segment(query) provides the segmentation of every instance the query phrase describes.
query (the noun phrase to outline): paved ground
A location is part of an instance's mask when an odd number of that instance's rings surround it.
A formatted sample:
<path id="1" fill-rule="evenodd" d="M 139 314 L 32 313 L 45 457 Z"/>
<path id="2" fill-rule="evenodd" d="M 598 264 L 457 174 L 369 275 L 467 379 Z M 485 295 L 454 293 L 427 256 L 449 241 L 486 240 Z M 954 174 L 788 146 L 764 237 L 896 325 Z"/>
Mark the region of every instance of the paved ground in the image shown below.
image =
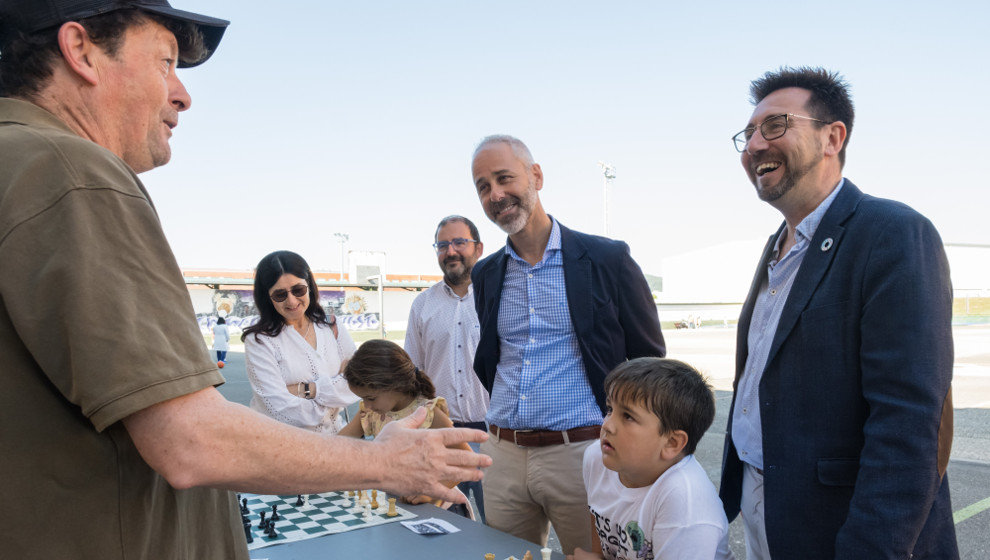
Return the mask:
<path id="1" fill-rule="evenodd" d="M 962 560 L 985 560 L 990 557 L 990 326 L 966 326 L 954 328 L 956 360 L 953 387 L 955 409 L 955 433 L 952 456 L 948 470 L 957 534 Z M 716 389 L 717 413 L 715 422 L 699 444 L 696 456 L 716 485 L 718 484 L 724 435 L 731 395 L 731 385 L 734 368 L 735 329 L 704 328 L 696 330 L 665 331 L 670 356 L 691 363 L 708 375 Z M 230 400 L 246 404 L 250 401 L 251 391 L 245 375 L 243 352 L 233 351 L 228 354 L 228 365 L 223 371 L 228 382 L 219 389 Z M 730 527 L 730 545 L 739 560 L 745 559 L 741 526 L 738 519 Z M 556 539 L 551 534 L 551 547 L 560 550 Z"/>

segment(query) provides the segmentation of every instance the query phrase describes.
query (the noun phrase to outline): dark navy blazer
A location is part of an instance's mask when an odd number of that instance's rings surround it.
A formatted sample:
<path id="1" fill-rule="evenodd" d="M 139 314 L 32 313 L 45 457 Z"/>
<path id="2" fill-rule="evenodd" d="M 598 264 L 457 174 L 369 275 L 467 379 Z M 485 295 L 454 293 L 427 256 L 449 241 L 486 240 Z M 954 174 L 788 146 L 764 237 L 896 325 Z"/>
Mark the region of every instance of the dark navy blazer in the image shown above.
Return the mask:
<path id="1" fill-rule="evenodd" d="M 559 223 L 564 274 L 569 311 L 590 385 L 599 407 L 604 411 L 605 401 L 603 386 L 604 378 L 611 369 L 626 359 L 645 356 L 665 356 L 665 348 L 655 302 L 641 269 L 631 257 L 627 243 L 570 230 Z M 472 271 L 472 281 L 481 333 L 473 367 L 484 387 L 491 393 L 499 356 L 497 322 L 502 288 L 508 257 L 503 248 L 477 263 Z"/>
<path id="2" fill-rule="evenodd" d="M 958 558 L 947 479 L 943 474 L 953 430 L 950 385 L 953 363 L 951 323 L 952 293 L 948 265 L 940 237 L 930 221 L 903 204 L 867 196 L 847 180 L 818 227 L 783 309 L 759 388 L 764 458 L 765 522 L 771 556 L 775 559 L 899 559 Z M 766 266 L 781 227 L 766 245 L 738 324 L 735 387 L 747 360 L 747 339 L 757 292 L 767 276 Z M 731 410 L 724 451 L 720 493 L 730 522 L 739 512 L 742 466 L 731 440 Z"/>

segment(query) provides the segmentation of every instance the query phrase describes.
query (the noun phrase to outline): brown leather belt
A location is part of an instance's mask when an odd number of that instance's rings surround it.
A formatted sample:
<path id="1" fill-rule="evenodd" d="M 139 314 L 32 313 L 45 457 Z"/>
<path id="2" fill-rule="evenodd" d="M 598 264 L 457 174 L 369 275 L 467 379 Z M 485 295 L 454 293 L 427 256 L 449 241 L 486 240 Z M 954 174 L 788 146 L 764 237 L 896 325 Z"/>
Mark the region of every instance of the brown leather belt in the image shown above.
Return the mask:
<path id="1" fill-rule="evenodd" d="M 564 431 L 524 430 L 515 430 L 489 425 L 489 431 L 498 438 L 507 440 L 524 447 L 540 447 L 563 444 L 568 442 L 572 443 L 585 441 L 600 438 L 601 425 L 579 427 Z"/>

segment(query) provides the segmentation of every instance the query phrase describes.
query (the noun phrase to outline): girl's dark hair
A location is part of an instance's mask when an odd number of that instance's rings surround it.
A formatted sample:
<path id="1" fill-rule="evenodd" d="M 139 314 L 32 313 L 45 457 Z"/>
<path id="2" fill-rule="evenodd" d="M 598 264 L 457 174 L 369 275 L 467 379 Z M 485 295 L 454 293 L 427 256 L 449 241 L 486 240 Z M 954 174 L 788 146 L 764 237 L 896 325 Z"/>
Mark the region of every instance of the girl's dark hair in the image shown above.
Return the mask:
<path id="1" fill-rule="evenodd" d="M 388 340 L 374 339 L 363 343 L 348 362 L 343 374 L 349 385 L 374 390 L 394 391 L 414 397 L 420 396 L 431 399 L 436 396 L 435 388 L 429 377 L 415 366 L 407 353 L 397 344 Z"/>
<path id="2" fill-rule="evenodd" d="M 283 274 L 291 274 L 306 281 L 309 291 L 309 304 L 305 312 L 306 317 L 314 323 L 330 325 L 327 315 L 319 303 L 319 294 L 314 277 L 306 261 L 299 255 L 290 251 L 277 251 L 265 256 L 258 264 L 255 273 L 253 293 L 255 305 L 260 317 L 258 322 L 244 330 L 241 338 L 242 342 L 249 334 L 254 334 L 256 341 L 258 334 L 274 337 L 278 335 L 286 324 L 284 319 L 276 310 L 269 296 L 269 291 Z"/>
<path id="3" fill-rule="evenodd" d="M 225 317 L 219 317 L 217 320 L 216 324 L 225 324 L 226 322 L 224 318 Z"/>

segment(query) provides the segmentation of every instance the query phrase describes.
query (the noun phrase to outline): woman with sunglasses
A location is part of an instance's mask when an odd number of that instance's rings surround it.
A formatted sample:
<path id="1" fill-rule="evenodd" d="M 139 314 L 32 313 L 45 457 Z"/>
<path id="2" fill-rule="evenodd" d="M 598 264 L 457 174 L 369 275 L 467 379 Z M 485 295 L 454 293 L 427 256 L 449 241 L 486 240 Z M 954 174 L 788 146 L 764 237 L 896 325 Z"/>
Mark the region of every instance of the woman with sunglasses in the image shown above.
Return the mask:
<path id="1" fill-rule="evenodd" d="M 306 261 L 298 254 L 288 251 L 276 251 L 264 257 L 256 268 L 253 293 L 259 316 L 258 322 L 244 330 L 242 337 L 245 346 L 247 375 L 253 391 L 252 408 L 284 423 L 332 435 L 343 426 L 339 413 L 342 408 L 359 400 L 349 389 L 340 371 L 357 348 L 346 329 L 337 325 L 332 314 L 328 316 L 320 304 L 314 277 Z"/>

